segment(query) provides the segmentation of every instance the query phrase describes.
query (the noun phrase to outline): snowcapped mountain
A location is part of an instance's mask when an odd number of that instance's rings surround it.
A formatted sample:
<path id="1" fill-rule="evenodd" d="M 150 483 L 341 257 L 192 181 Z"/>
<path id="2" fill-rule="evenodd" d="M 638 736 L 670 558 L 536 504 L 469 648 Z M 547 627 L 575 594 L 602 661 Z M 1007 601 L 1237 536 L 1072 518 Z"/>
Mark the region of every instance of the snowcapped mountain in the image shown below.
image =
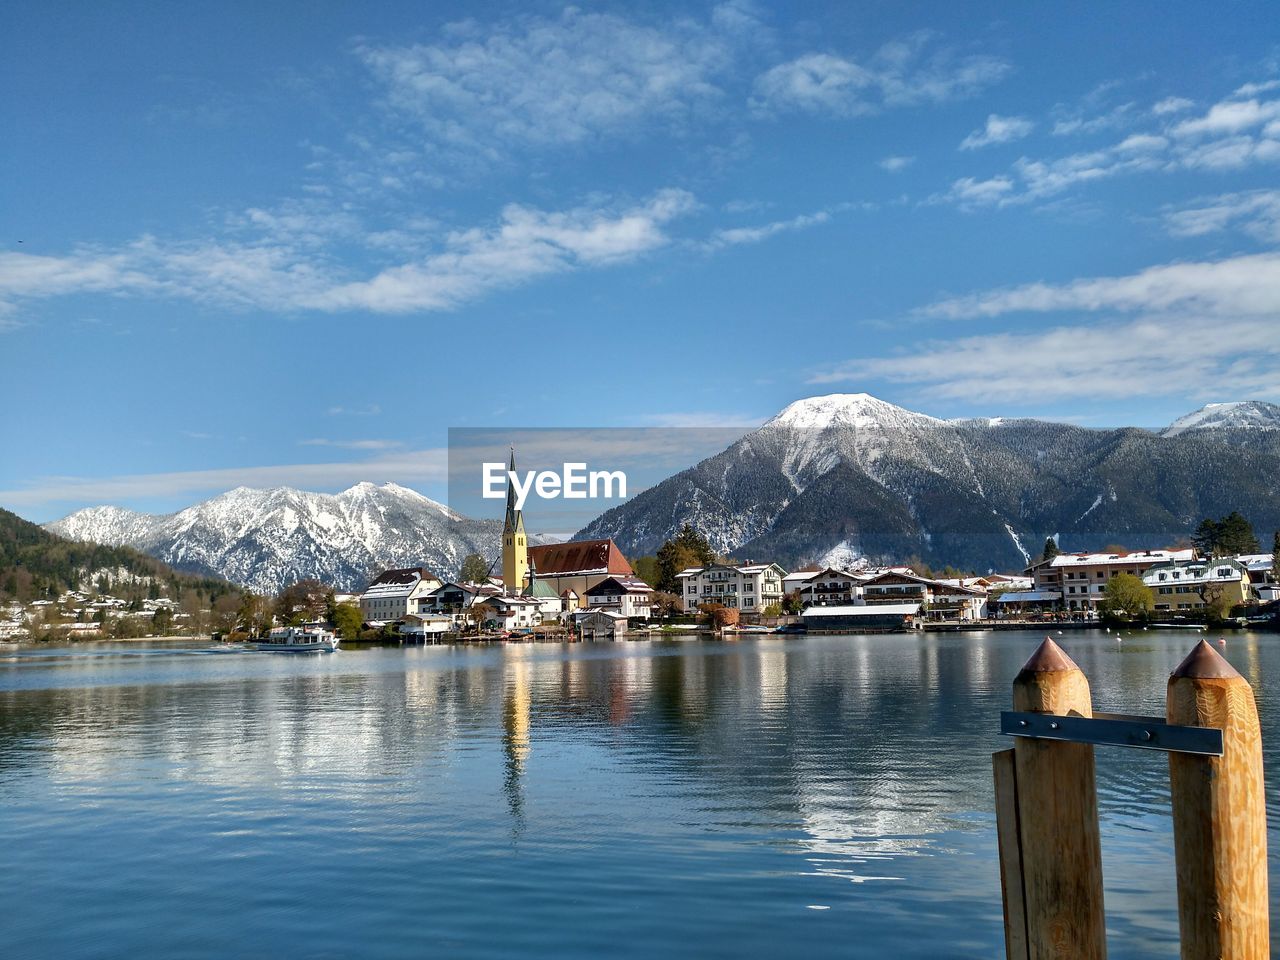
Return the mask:
<path id="1" fill-rule="evenodd" d="M 1280 406 L 1260 401 L 1237 401 L 1235 402 L 1211 403 L 1176 420 L 1160 433 L 1165 437 L 1172 437 L 1194 430 L 1235 430 L 1239 429 L 1262 430 L 1280 430 Z"/>
<path id="2" fill-rule="evenodd" d="M 897 560 L 917 556 L 936 565 L 949 563 L 981 569 L 1018 567 L 1054 534 L 1065 549 L 1089 549 L 1120 543 L 1133 547 L 1159 546 L 1186 534 L 1199 519 L 1240 509 L 1265 531 L 1280 525 L 1279 453 L 1233 443 L 1212 427 L 1169 438 L 1138 429 L 1096 430 L 1026 419 L 940 420 L 861 394 L 839 394 L 799 400 L 727 449 L 645 491 L 591 523 L 577 537 L 612 537 L 630 554 L 650 554 L 685 522 L 693 523 L 720 550 L 739 557 L 766 558 L 793 565 L 838 555 Z"/>
<path id="3" fill-rule="evenodd" d="M 501 523 L 467 519 L 415 491 L 393 484 L 360 483 L 334 496 L 284 487 L 261 490 L 240 487 L 171 515 L 149 515 L 110 506 L 87 508 L 46 526 L 50 531 L 71 539 L 135 547 L 181 570 L 213 573 L 262 593 L 274 593 L 292 582 L 312 576 L 340 589 L 362 589 L 373 573 L 382 568 L 423 564 L 445 577 L 455 576 L 465 555 L 474 551 L 491 560 L 499 552 Z"/>

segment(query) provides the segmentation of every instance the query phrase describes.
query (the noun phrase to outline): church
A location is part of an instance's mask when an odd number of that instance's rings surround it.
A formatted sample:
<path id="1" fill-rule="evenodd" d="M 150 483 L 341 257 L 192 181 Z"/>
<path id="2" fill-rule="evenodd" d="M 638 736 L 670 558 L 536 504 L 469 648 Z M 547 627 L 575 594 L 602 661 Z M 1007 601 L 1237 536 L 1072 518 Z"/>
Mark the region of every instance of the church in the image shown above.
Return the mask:
<path id="1" fill-rule="evenodd" d="M 570 612 L 588 606 L 587 591 L 610 578 L 634 578 L 634 570 L 613 539 L 570 541 L 530 547 L 522 510 L 517 509 L 515 490 L 508 485 L 502 541 L 502 579 L 505 593 L 539 599 L 562 598 Z M 515 458 L 512 450 L 509 470 L 515 472 Z"/>

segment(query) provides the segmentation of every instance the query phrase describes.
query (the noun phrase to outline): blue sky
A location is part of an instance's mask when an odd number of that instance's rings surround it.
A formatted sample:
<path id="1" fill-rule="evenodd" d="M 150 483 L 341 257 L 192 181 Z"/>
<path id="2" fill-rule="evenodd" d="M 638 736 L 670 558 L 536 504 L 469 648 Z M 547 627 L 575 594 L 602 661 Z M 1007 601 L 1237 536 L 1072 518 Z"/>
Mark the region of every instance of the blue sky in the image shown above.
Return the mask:
<path id="1" fill-rule="evenodd" d="M 443 450 L 449 426 L 709 426 L 758 422 L 800 396 L 858 390 L 937 416 L 1034 415 L 1094 425 L 1160 425 L 1210 400 L 1280 398 L 1280 35 L 1273 4 L 748 4 L 186 4 L 9 4 L 0 16 L 0 206 L 1 504 L 40 522 L 100 501 L 167 511 L 241 483 L 337 490 L 361 479 L 395 481 L 443 496 Z"/>

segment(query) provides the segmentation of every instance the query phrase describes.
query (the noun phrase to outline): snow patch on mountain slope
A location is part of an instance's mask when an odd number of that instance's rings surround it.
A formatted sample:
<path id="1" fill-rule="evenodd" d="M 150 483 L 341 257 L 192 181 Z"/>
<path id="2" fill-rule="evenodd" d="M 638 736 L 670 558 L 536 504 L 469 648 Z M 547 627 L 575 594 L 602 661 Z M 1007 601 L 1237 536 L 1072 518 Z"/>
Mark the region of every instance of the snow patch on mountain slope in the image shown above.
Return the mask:
<path id="1" fill-rule="evenodd" d="M 1280 406 L 1260 401 L 1235 401 L 1208 404 L 1201 408 L 1176 420 L 1160 433 L 1165 437 L 1172 437 L 1193 430 L 1222 429 L 1280 429 Z"/>
<path id="2" fill-rule="evenodd" d="M 47 526 L 51 531 L 73 539 L 137 548 L 181 568 L 215 573 L 259 592 L 272 593 L 297 580 L 313 577 L 341 589 L 361 589 L 371 574 L 382 568 L 425 564 L 444 576 L 453 576 L 467 553 L 476 552 L 492 560 L 498 553 L 500 523 L 470 520 L 411 489 L 394 484 L 376 485 L 365 481 L 334 496 L 282 487 L 262 490 L 239 487 L 171 515 L 149 515 L 114 507 L 90 507 Z"/>

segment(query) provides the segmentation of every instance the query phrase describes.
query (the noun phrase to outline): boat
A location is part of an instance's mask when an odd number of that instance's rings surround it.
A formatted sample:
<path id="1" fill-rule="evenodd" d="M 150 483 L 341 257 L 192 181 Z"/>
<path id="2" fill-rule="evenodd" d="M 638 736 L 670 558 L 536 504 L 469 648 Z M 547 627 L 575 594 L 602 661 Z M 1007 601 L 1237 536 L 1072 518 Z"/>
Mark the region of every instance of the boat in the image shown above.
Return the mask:
<path id="1" fill-rule="evenodd" d="M 320 627 L 310 626 L 300 627 L 290 626 L 271 629 L 265 638 L 249 642 L 250 649 L 269 652 L 327 653 L 336 652 L 340 642 L 336 634 Z"/>

